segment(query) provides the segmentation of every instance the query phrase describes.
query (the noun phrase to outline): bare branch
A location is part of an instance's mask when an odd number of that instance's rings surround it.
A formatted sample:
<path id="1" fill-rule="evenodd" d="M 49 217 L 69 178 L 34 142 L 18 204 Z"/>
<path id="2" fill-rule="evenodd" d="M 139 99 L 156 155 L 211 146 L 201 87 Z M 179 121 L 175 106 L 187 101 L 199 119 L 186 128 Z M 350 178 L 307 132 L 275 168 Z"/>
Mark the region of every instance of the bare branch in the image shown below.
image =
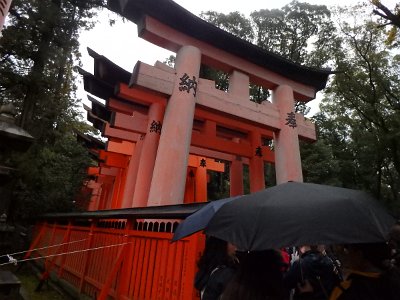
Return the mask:
<path id="1" fill-rule="evenodd" d="M 379 10 L 374 9 L 373 12 L 373 13 L 389 21 L 391 21 L 392 25 L 393 25 L 400 28 L 400 16 L 393 14 L 387 7 L 380 3 L 380 1 L 373 1 L 373 5 L 375 5 L 378 9 Z"/>

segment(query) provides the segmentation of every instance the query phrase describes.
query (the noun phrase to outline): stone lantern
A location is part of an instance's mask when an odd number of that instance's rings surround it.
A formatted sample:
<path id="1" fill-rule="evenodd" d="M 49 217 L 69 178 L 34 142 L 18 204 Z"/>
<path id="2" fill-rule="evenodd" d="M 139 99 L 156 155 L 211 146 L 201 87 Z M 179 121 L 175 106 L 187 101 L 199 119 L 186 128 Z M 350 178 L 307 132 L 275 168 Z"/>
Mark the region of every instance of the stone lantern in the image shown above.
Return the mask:
<path id="1" fill-rule="evenodd" d="M 15 124 L 16 108 L 11 104 L 7 104 L 0 107 L 0 196 L 0 249 L 8 248 L 7 247 L 10 240 L 10 235 L 14 232 L 14 227 L 7 224 L 7 213 L 8 215 L 11 200 L 12 182 L 12 173 L 16 171 L 10 164 L 9 160 L 12 154 L 25 152 L 33 142 L 33 137 L 27 132 Z"/>
<path id="2" fill-rule="evenodd" d="M 13 104 L 8 104 L 0 106 L 0 150 L 7 150 L 23 152 L 27 150 L 33 141 L 33 137 L 27 132 L 15 124 L 15 120 L 16 110 Z"/>

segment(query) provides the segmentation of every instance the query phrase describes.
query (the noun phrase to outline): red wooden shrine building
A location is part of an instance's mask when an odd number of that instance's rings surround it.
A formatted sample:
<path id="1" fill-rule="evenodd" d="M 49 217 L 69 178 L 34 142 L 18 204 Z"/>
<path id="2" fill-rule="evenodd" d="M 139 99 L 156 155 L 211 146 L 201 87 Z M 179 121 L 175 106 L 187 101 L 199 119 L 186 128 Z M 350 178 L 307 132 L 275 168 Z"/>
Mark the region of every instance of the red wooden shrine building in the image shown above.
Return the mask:
<path id="1" fill-rule="evenodd" d="M 314 124 L 294 112 L 294 100 L 307 101 L 314 99 L 317 91 L 324 88 L 329 74 L 329 70 L 315 70 L 298 65 L 229 34 L 195 16 L 170 0 L 109 0 L 109 8 L 137 24 L 139 37 L 176 53 L 174 69 L 160 62 L 150 65 L 138 61 L 132 73 L 124 70 L 106 58 L 89 49 L 89 54 L 94 58 L 94 75 L 81 70 L 86 92 L 104 100 L 105 104 L 89 96 L 91 107 L 86 107 L 88 120 L 107 138 L 106 144 L 88 136 L 77 134 L 98 162 L 98 166 L 90 168 L 85 188 L 90 197 L 86 212 L 45 215 L 39 222 L 29 255 L 45 257 L 43 278 L 53 276 L 73 290 L 77 295 L 84 294 L 97 299 L 197 299 L 193 284 L 197 260 L 202 250 L 204 236 L 200 233 L 174 243 L 170 242 L 176 224 L 207 202 L 207 171 L 225 172 L 225 165 L 222 161 L 229 163 L 230 196 L 243 194 L 243 166 L 248 166 L 251 193 L 265 188 L 264 163 L 274 164 L 277 183 L 302 180 L 299 140 L 314 141 L 316 137 Z M 216 89 L 215 82 L 199 77 L 202 64 L 229 74 L 229 88 L 226 92 Z M 272 102 L 266 101 L 260 104 L 250 101 L 249 87 L 251 83 L 272 91 Z M 273 140 L 274 152 L 267 145 Z"/>

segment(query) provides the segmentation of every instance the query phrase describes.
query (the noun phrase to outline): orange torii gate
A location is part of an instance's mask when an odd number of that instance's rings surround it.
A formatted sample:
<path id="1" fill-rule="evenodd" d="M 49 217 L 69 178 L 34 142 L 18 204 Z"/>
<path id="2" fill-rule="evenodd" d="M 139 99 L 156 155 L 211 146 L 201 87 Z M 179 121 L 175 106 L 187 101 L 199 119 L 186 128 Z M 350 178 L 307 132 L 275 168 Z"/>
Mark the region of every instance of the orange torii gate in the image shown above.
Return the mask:
<path id="1" fill-rule="evenodd" d="M 89 180 L 85 183 L 85 187 L 92 189 L 92 195 L 86 209 L 90 211 L 92 210 L 118 208 L 118 200 L 120 192 L 124 189 L 125 180 L 124 179 L 129 157 L 128 158 L 129 153 L 124 153 L 119 145 L 111 141 L 104 143 L 91 136 L 78 133 L 78 141 L 83 142 L 98 163 L 98 167 L 89 167 L 87 173 L 88 171 Z M 123 144 L 126 150 L 135 146 L 132 143 L 128 144 L 124 142 Z M 101 147 L 97 147 L 97 145 L 101 145 Z"/>
<path id="2" fill-rule="evenodd" d="M 81 202 L 77 205 L 88 210 L 95 210 L 99 209 L 100 198 L 102 193 L 102 186 L 98 178 L 100 174 L 100 167 L 89 167 L 87 171 L 88 179 L 84 184 L 78 198 Z M 99 161 L 99 152 L 105 149 L 106 146 L 105 143 L 89 135 L 83 134 L 79 132 L 76 132 L 77 136 L 77 140 L 88 149 L 92 157 L 95 161 Z M 90 195 L 90 199 L 87 199 L 86 191 L 88 188 L 91 192 Z M 103 189 L 107 188 L 104 184 Z"/>
<path id="3" fill-rule="evenodd" d="M 138 61 L 132 73 L 126 71 L 91 50 L 95 63 L 94 75 L 83 71 L 85 90 L 107 102 L 102 106 L 92 100 L 92 108 L 88 110 L 88 120 L 108 138 L 107 148 L 96 153 L 105 161 L 89 171 L 97 180 L 90 183 L 101 190 L 93 208 L 100 210 L 71 214 L 51 214 L 42 224 L 30 248 L 45 246 L 54 243 L 85 239 L 85 247 L 64 246 L 72 252 L 63 260 L 48 258 L 60 276 L 76 288 L 79 294 L 85 294 L 98 299 L 198 299 L 193 283 L 197 260 L 202 250 L 204 235 L 196 234 L 175 243 L 170 243 L 176 220 L 181 220 L 203 205 L 199 203 L 183 203 L 188 199 L 205 201 L 205 193 L 193 196 L 198 187 L 190 178 L 193 174 L 199 178 L 199 186 L 204 189 L 206 174 L 204 166 L 218 169 L 219 165 L 214 159 L 230 162 L 231 195 L 243 194 L 243 163 L 249 166 L 250 188 L 252 192 L 265 188 L 264 162 L 274 163 L 277 184 L 290 180 L 302 181 L 299 139 L 313 142 L 316 138 L 315 125 L 294 111 L 294 100 L 309 101 L 315 97 L 316 92 L 324 88 L 330 71 L 303 67 L 240 39 L 200 19 L 170 0 L 108 0 L 109 8 L 137 24 L 140 36 L 150 42 L 177 53 L 174 69 L 157 61 L 153 66 Z M 199 77 L 201 64 L 223 71 L 230 76 L 228 92 L 215 89 L 215 82 Z M 250 83 L 272 91 L 272 102 L 264 101 L 261 105 L 250 101 L 249 88 Z M 274 153 L 264 144 L 264 140 L 273 141 Z M 122 175 L 117 188 L 114 183 L 119 171 Z M 38 257 L 46 255 L 46 251 L 38 250 Z M 122 209 L 106 209 L 112 206 L 127 207 Z M 85 251 L 94 246 L 96 251 Z"/>
<path id="4" fill-rule="evenodd" d="M 324 88 L 330 71 L 310 69 L 293 63 L 246 42 L 196 17 L 172 1 L 166 0 L 145 1 L 135 0 L 124 1 L 110 0 L 109 4 L 111 9 L 137 24 L 140 37 L 159 46 L 177 53 L 175 68 L 170 68 L 160 63 L 153 66 L 138 62 L 135 67 L 131 77 L 129 87 L 121 84 L 116 95 L 128 99 L 137 99 L 139 93 L 146 89 L 157 95 L 165 95 L 168 100 L 162 125 L 162 130 L 152 177 L 148 205 L 157 205 L 183 203 L 184 186 L 189 149 L 196 141 L 196 135 L 192 133 L 196 109 L 218 116 L 225 116 L 232 122 L 238 120 L 254 126 L 251 130 L 247 130 L 245 142 L 240 141 L 234 148 L 244 150 L 239 155 L 249 158 L 251 192 L 264 188 L 263 161 L 255 150 L 262 144 L 262 130 L 271 132 L 269 137 L 274 139 L 276 177 L 278 184 L 289 180 L 302 181 L 301 163 L 298 139 L 315 140 L 315 129 L 313 124 L 294 112 L 294 99 L 308 101 L 314 98 L 317 91 Z M 201 63 L 210 66 L 230 74 L 228 93 L 216 89 L 213 82 L 199 78 L 199 74 Z M 249 101 L 249 86 L 250 82 L 272 90 L 272 103 L 258 104 Z M 222 145 L 214 133 L 199 137 L 208 146 L 207 141 L 214 145 Z M 211 131 L 217 126 L 225 125 L 214 119 L 207 122 Z M 176 176 L 165 176 L 172 168 Z M 231 149 L 225 143 L 221 152 Z"/>
<path id="5" fill-rule="evenodd" d="M 2 29 L 5 22 L 6 17 L 8 13 L 12 0 L 1 0 L 0 3 L 0 33 Z"/>

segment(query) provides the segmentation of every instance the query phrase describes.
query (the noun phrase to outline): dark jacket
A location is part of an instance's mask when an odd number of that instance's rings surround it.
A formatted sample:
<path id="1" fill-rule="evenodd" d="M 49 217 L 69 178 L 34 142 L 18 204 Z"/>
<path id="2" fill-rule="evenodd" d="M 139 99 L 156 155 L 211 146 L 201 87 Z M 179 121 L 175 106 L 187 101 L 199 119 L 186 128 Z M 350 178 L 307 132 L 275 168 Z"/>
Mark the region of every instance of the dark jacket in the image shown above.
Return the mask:
<path id="1" fill-rule="evenodd" d="M 296 289 L 294 299 L 302 299 L 323 300 L 328 299 L 331 292 L 339 280 L 337 275 L 334 270 L 334 266 L 332 260 L 327 256 L 322 254 L 318 251 L 310 250 L 301 255 L 300 259 L 291 266 L 284 276 L 284 282 L 287 289 Z M 304 283 L 305 280 L 308 280 L 312 286 L 314 291 L 311 293 L 304 293 L 300 294 L 297 289 L 298 285 Z"/>
<path id="2" fill-rule="evenodd" d="M 345 282 L 343 282 L 333 290 L 330 300 L 396 300 L 400 299 L 400 290 L 398 274 L 387 272 L 382 274 L 376 273 L 360 273 L 352 273 Z"/>
<path id="3" fill-rule="evenodd" d="M 201 299 L 204 300 L 215 300 L 219 299 L 227 284 L 232 278 L 235 272 L 235 268 L 228 266 L 223 265 L 217 268 L 206 273 L 204 272 L 197 272 L 195 279 L 195 288 L 201 292 L 205 290 Z"/>

